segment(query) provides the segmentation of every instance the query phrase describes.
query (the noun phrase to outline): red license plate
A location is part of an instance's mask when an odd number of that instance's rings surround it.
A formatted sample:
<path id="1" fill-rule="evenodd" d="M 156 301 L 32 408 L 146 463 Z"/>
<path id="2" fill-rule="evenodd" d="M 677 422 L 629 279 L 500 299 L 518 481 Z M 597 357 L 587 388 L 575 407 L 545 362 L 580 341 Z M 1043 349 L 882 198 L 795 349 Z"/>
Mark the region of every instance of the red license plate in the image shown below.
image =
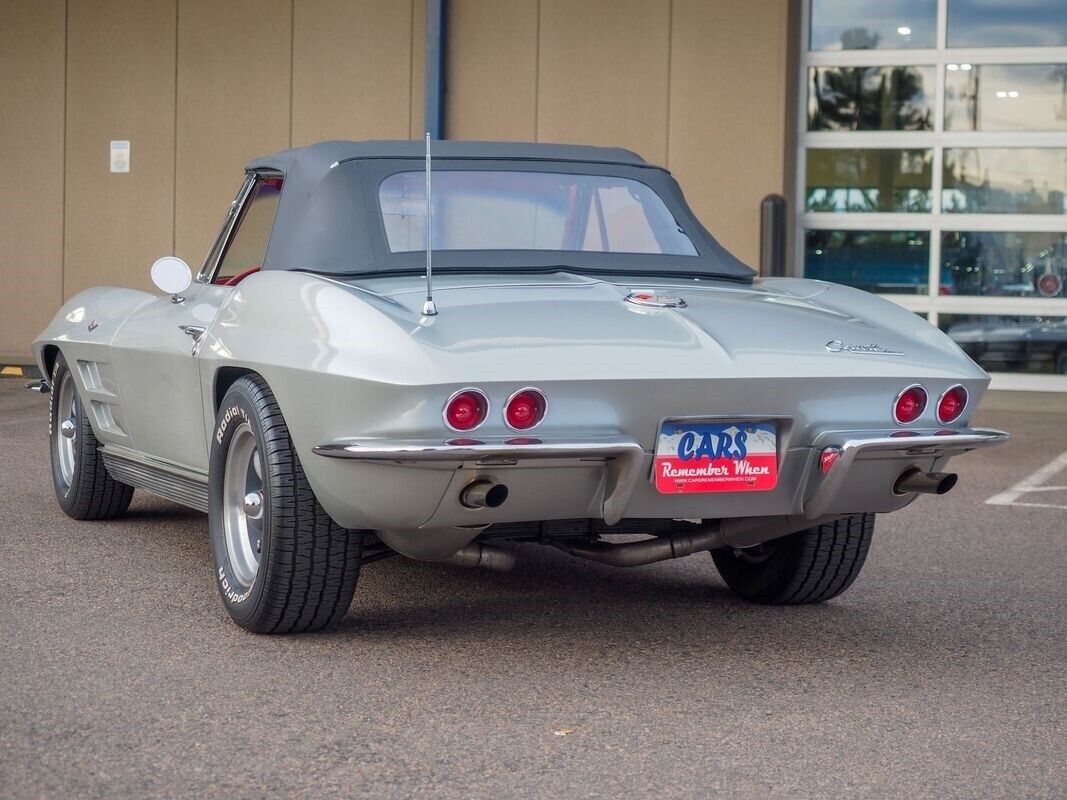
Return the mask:
<path id="1" fill-rule="evenodd" d="M 663 424 L 658 437 L 654 462 L 654 482 L 658 491 L 665 494 L 715 492 L 768 491 L 777 486 L 777 465 L 776 428 L 771 422 L 676 422 L 668 421 Z"/>

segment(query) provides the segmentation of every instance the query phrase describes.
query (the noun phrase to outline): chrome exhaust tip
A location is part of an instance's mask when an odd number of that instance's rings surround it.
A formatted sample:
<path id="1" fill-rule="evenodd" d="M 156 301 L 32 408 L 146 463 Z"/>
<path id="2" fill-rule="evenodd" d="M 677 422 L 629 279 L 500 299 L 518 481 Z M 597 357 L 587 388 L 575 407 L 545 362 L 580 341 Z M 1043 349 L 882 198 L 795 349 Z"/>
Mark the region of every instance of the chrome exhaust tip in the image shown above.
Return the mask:
<path id="1" fill-rule="evenodd" d="M 50 386 L 47 380 L 43 379 L 39 379 L 37 380 L 31 381 L 24 383 L 24 388 L 30 391 L 37 392 L 44 394 L 50 393 Z"/>
<path id="2" fill-rule="evenodd" d="M 497 483 L 490 479 L 479 479 L 466 486 L 460 493 L 460 504 L 469 509 L 496 508 L 502 505 L 507 499 L 509 491 L 505 484 Z"/>
<path id="3" fill-rule="evenodd" d="M 939 495 L 944 495 L 953 489 L 958 481 L 958 475 L 954 473 L 924 473 L 921 469 L 911 468 L 902 473 L 894 484 L 894 491 L 897 495 L 916 493 L 925 493 Z"/>

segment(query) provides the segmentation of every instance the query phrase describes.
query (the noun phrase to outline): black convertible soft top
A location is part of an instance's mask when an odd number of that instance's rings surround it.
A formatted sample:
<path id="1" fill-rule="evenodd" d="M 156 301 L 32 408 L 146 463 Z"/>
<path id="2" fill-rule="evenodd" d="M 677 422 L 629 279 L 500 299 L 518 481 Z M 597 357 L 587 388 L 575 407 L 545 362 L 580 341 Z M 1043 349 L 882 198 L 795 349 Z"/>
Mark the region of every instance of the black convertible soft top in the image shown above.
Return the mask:
<path id="1" fill-rule="evenodd" d="M 280 152 L 250 162 L 247 170 L 282 173 L 285 181 L 262 269 L 302 270 L 344 275 L 394 274 L 419 271 L 424 264 L 424 254 L 417 252 L 389 252 L 378 202 L 378 185 L 392 173 L 424 170 L 424 142 L 401 140 L 352 142 L 328 141 Z M 434 250 L 435 272 L 548 271 L 558 269 L 595 274 L 621 274 L 705 276 L 750 282 L 756 273 L 723 248 L 694 216 L 671 174 L 625 149 L 538 143 L 483 142 L 446 140 L 432 142 L 433 171 L 463 169 L 561 172 L 630 178 L 648 185 L 660 195 L 697 250 L 697 256 L 532 250 Z"/>

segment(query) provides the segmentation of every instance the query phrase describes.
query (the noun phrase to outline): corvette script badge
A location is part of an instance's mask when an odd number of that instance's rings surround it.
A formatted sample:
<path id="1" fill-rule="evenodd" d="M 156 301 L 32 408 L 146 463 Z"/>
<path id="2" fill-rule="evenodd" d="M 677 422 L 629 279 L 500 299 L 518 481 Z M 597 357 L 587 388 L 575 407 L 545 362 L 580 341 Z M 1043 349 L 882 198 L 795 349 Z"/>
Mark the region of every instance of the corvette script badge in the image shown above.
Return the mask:
<path id="1" fill-rule="evenodd" d="M 825 344 L 826 350 L 833 353 L 873 354 L 891 356 L 903 356 L 904 352 L 890 349 L 878 344 L 851 344 L 845 343 L 840 340 L 831 340 Z"/>

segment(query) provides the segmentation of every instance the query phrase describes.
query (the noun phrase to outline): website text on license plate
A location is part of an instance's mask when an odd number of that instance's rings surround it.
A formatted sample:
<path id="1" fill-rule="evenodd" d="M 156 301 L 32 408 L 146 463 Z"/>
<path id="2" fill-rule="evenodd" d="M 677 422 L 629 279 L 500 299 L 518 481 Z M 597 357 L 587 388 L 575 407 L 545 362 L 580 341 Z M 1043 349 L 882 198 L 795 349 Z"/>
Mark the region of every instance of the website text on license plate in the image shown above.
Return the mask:
<path id="1" fill-rule="evenodd" d="M 766 491 L 775 489 L 777 482 L 776 428 L 771 422 L 696 422 L 668 421 L 661 426 L 656 446 L 653 481 L 658 491 L 665 494 L 707 492 Z"/>

